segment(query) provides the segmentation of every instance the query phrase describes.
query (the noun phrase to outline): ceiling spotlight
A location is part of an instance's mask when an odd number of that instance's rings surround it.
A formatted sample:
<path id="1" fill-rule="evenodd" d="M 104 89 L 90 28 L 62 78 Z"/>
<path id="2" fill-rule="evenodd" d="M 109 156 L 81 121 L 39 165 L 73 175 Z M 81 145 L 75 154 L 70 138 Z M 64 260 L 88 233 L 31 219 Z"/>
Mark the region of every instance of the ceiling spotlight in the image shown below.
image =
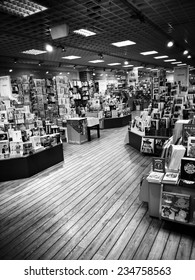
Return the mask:
<path id="1" fill-rule="evenodd" d="M 169 41 L 167 44 L 167 47 L 171 47 L 175 44 L 174 43 L 173 41 Z"/>
<path id="2" fill-rule="evenodd" d="M 60 47 L 62 48 L 62 52 L 65 52 L 66 51 L 65 47 Z"/>
<path id="3" fill-rule="evenodd" d="M 124 61 L 124 65 L 128 65 L 130 63 L 128 61 Z"/>
<path id="4" fill-rule="evenodd" d="M 76 65 L 74 65 L 73 68 L 76 69 Z"/>
<path id="5" fill-rule="evenodd" d="M 187 58 L 190 59 L 191 57 L 191 55 L 188 55 Z"/>
<path id="6" fill-rule="evenodd" d="M 12 72 L 14 70 L 10 69 L 9 68 L 9 72 Z"/>
<path id="7" fill-rule="evenodd" d="M 190 52 L 188 50 L 184 50 L 183 53 L 183 55 L 186 55 Z"/>
<path id="8" fill-rule="evenodd" d="M 15 65 L 18 61 L 18 59 L 16 57 L 14 60 Z"/>
<path id="9" fill-rule="evenodd" d="M 49 71 L 46 71 L 46 74 L 49 74 Z"/>
<path id="10" fill-rule="evenodd" d="M 42 64 L 41 60 L 38 64 L 40 67 Z"/>
<path id="11" fill-rule="evenodd" d="M 53 46 L 52 46 L 48 44 L 47 44 L 45 48 L 48 52 L 52 52 L 53 50 Z"/>

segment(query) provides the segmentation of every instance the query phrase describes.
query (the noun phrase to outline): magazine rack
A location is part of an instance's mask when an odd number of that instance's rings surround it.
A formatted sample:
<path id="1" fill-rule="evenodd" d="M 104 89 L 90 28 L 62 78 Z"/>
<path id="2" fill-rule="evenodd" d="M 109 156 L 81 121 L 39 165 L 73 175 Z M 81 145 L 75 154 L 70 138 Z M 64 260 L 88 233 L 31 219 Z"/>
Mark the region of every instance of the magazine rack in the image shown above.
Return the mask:
<path id="1" fill-rule="evenodd" d="M 31 155 L 16 158 L 12 158 L 0 160 L 0 171 L 1 169 L 0 178 L 0 182 L 19 179 L 23 178 L 27 178 L 31 176 L 64 160 L 63 149 L 63 144 L 61 143 L 53 147 L 47 148 Z"/>

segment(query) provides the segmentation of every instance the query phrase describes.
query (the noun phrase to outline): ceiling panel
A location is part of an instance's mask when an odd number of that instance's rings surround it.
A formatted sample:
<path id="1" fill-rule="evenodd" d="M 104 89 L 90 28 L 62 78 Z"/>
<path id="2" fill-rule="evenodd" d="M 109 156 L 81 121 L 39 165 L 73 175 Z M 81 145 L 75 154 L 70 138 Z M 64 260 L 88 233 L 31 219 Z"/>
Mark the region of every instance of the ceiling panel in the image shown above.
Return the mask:
<path id="1" fill-rule="evenodd" d="M 154 50 L 158 51 L 158 55 L 168 55 L 169 57 L 189 64 L 195 66 L 195 37 L 193 33 L 195 25 L 194 15 L 195 13 L 195 1 L 173 0 L 75 0 L 57 1 L 51 0 L 40 0 L 36 2 L 48 8 L 47 10 L 24 18 L 10 15 L 0 10 L 0 59 L 12 59 L 16 58 L 25 61 L 30 59 L 46 63 L 59 63 L 95 67 L 108 67 L 107 63 L 118 62 L 122 64 L 116 68 L 122 68 L 125 59 L 137 66 L 141 64 L 148 66 L 156 66 L 170 68 L 172 65 L 161 60 L 154 59 L 154 55 L 150 56 L 143 56 L 139 52 Z M 50 27 L 66 23 L 69 27 L 69 36 L 60 39 L 52 40 L 50 33 Z M 44 50 L 46 42 L 54 45 L 54 52 L 35 56 L 31 55 L 23 54 L 22 51 L 34 48 Z M 74 29 L 87 28 L 98 33 L 95 35 L 87 38 L 73 33 Z M 131 40 L 136 42 L 136 45 L 118 48 L 110 44 L 121 40 Z M 65 47 L 66 50 L 65 55 L 74 55 L 81 56 L 81 58 L 73 61 L 67 61 L 61 58 L 64 54 L 61 47 Z M 92 65 L 89 61 L 98 58 L 101 53 L 104 58 L 104 63 Z M 170 49 L 166 48 L 166 42 L 172 38 L 176 43 L 174 48 Z M 189 49 L 193 59 L 188 60 L 182 53 L 185 48 Z"/>

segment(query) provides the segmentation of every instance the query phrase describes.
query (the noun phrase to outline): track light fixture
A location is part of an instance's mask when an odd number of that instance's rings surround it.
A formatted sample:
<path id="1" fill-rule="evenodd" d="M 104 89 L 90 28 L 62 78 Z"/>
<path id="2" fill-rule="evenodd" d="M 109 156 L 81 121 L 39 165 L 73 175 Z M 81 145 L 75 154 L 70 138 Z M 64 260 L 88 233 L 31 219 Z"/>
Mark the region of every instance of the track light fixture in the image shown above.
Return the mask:
<path id="1" fill-rule="evenodd" d="M 190 59 L 191 57 L 191 55 L 188 55 L 187 58 Z"/>
<path id="2" fill-rule="evenodd" d="M 73 68 L 76 69 L 76 65 L 74 65 Z"/>
<path id="3" fill-rule="evenodd" d="M 14 60 L 14 64 L 15 64 L 19 61 L 18 60 L 16 57 Z"/>
<path id="4" fill-rule="evenodd" d="M 40 60 L 38 64 L 40 67 L 42 64 L 42 62 Z"/>

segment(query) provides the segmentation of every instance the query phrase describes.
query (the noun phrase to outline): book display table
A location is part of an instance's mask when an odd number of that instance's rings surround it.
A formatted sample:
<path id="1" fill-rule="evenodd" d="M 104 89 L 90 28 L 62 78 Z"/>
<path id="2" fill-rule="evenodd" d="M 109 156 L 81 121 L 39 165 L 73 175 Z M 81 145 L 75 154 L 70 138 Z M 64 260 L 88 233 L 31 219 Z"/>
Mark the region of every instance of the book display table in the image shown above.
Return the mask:
<path id="1" fill-rule="evenodd" d="M 105 118 L 104 121 L 104 129 L 111 128 L 122 127 L 128 125 L 131 120 L 131 114 L 121 117 L 113 118 Z"/>
<path id="2" fill-rule="evenodd" d="M 23 178 L 27 178 L 56 164 L 64 160 L 63 149 L 63 144 L 61 143 L 53 147 L 47 148 L 31 155 L 16 158 L 12 158 L 0 160 L 0 180 L 1 182 L 6 181 L 19 179 Z"/>

